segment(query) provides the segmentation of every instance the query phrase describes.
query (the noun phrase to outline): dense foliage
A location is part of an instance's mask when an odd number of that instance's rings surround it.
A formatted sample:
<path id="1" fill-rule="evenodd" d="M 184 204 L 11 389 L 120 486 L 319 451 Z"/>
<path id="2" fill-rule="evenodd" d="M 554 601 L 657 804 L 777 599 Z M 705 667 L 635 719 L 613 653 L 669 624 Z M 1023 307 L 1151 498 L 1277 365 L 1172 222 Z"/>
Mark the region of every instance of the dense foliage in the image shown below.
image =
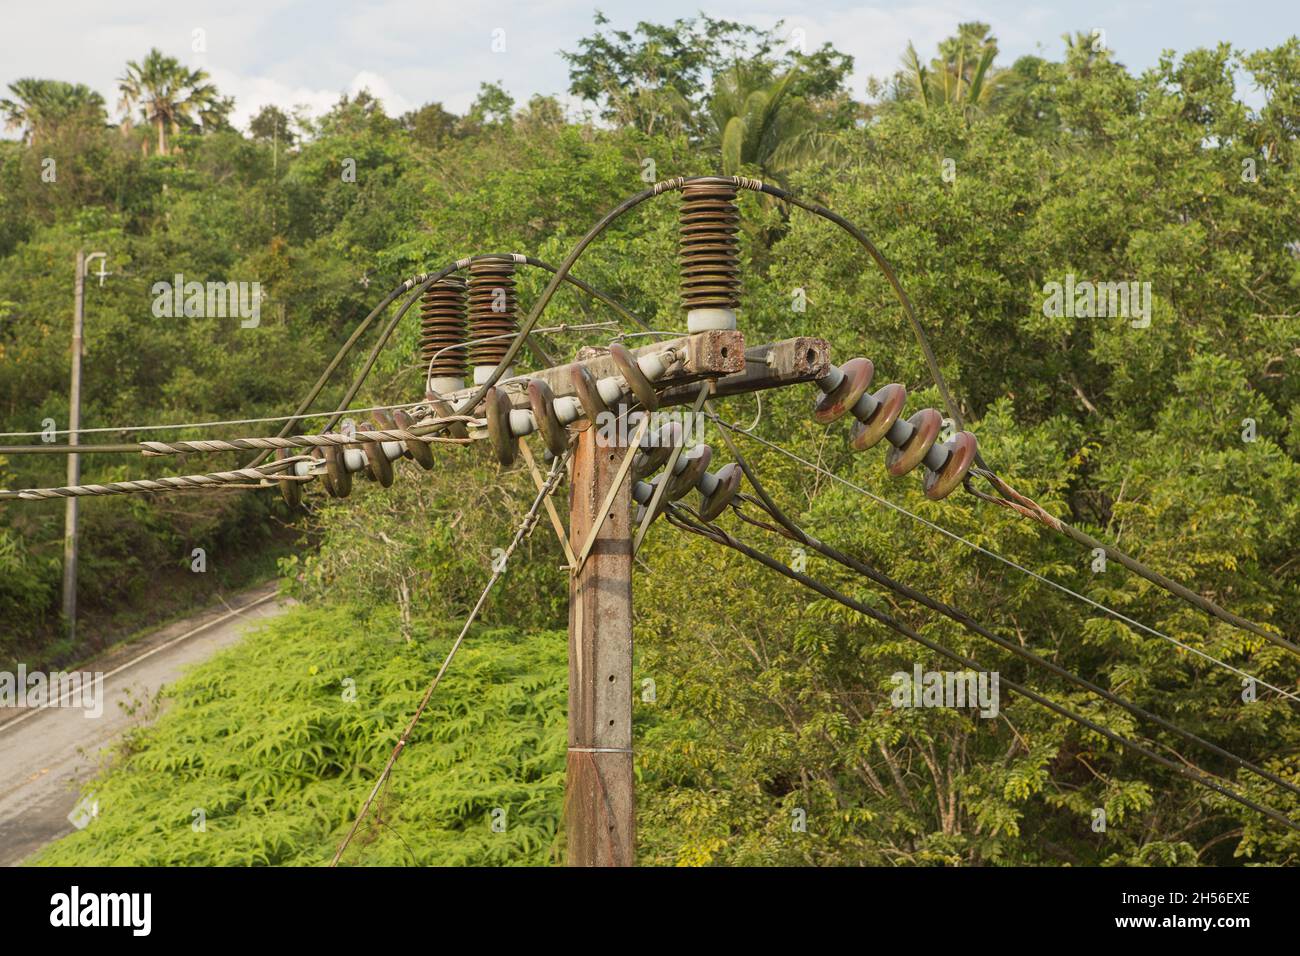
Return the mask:
<path id="1" fill-rule="evenodd" d="M 396 121 L 366 96 L 342 103 L 286 154 L 283 115 L 266 114 L 256 140 L 232 132 L 182 133 L 179 154 L 140 158 L 111 132 L 94 141 L 107 176 L 68 180 L 81 194 L 24 186 L 40 168 L 31 146 L 2 146 L 0 421 L 13 428 L 62 412 L 67 277 L 53 270 L 80 243 L 108 245 L 129 275 L 93 291 L 89 368 L 115 369 L 91 384 L 88 422 L 282 413 L 370 301 L 404 275 L 477 251 L 521 250 L 558 263 L 598 215 L 654 178 L 726 169 L 779 178 L 863 226 L 898 268 L 987 460 L 1048 508 L 1238 612 L 1292 637 L 1300 632 L 1300 169 L 1300 39 L 1245 56 L 1225 47 L 1187 52 L 1136 76 L 1085 38 L 1069 38 L 1060 62 L 1028 57 L 1001 69 L 986 30 L 974 25 L 855 104 L 832 51 L 795 63 L 759 51 L 748 76 L 699 60 L 692 38 L 729 27 L 705 21 L 676 48 L 653 50 L 655 28 L 589 37 L 571 56 L 575 92 L 591 98 L 607 125 L 573 122 L 543 97 L 518 110 L 490 86 L 469 116 L 453 117 L 436 104 Z M 891 708 L 892 673 L 948 668 L 896 635 L 665 524 L 657 526 L 637 570 L 637 675 L 657 692 L 637 705 L 642 859 L 654 863 L 982 864 L 1295 863 L 1297 836 L 1009 693 L 996 721 L 953 710 Z M 157 800 L 169 809 L 106 818 L 46 855 L 49 860 L 109 859 L 116 840 L 141 861 L 320 861 L 355 807 L 401 717 L 415 707 L 442 622 L 466 614 L 532 492 L 526 473 L 499 471 L 478 448 L 439 450 L 448 467 L 425 473 L 406 466 L 391 490 L 362 485 L 345 503 L 310 497 L 319 545 L 284 562 L 289 586 L 312 604 L 343 598 L 360 610 L 311 610 L 209 666 L 176 692 L 182 704 L 99 784 L 106 805 Z M 545 523 L 513 562 L 485 620 L 512 632 L 457 666 L 399 766 L 393 824 L 419 861 L 540 862 L 551 858 L 560 804 L 558 751 L 566 580 Z M 745 445 L 776 499 L 813 532 L 971 613 L 996 631 L 1294 780 L 1300 733 L 1292 704 L 1264 686 L 1247 701 L 1240 677 L 753 444 Z M 843 425 L 824 430 L 807 419 L 809 389 L 765 396 L 755 431 L 881 496 L 1204 653 L 1295 692 L 1296 658 L 1211 618 L 1016 516 L 963 495 L 931 504 L 915 479 L 888 479 L 877 452 L 852 456 Z M 871 356 L 880 380 L 906 383 L 912 410 L 938 402 L 911 331 L 886 281 L 847 236 L 822 220 L 745 196 L 743 331 L 755 341 L 810 332 L 830 339 L 835 357 Z M 666 197 L 616 222 L 574 270 L 660 329 L 677 329 L 674 201 Z M 218 506 L 196 500 L 92 502 L 88 548 L 141 550 L 168 535 L 248 535 L 277 504 L 247 496 Z M 808 571 L 1124 734 L 1154 735 L 1130 717 L 809 555 Z M 144 318 L 148 282 L 179 270 L 260 278 L 283 309 L 259 327 Z M 0 604 L 7 620 L 29 620 L 53 601 L 54 508 L 0 512 Z M 1050 286 L 1076 280 L 1150 283 L 1150 316 L 1071 317 L 1047 308 Z M 416 398 L 415 322 L 405 322 L 359 399 L 367 404 Z M 504 789 L 528 813 L 527 845 L 492 839 L 482 815 Z M 330 699 L 343 672 L 373 681 L 372 717 L 351 723 Z M 228 810 L 231 836 L 204 845 L 182 828 L 200 797 Z M 613 317 L 565 290 L 542 323 Z M 56 481 L 53 462 L 11 459 L 5 483 Z M 457 761 L 445 747 L 463 721 L 491 736 Z M 1241 777 L 1252 797 L 1297 816 L 1297 800 Z M 741 526 L 737 532 L 788 561 L 799 558 L 784 541 Z M 515 710 L 487 690 L 497 679 L 507 689 L 535 681 Z M 400 862 L 406 848 L 382 834 L 370 860 Z M 724 404 L 722 414 L 748 425 L 758 408 L 750 398 Z M 1266 105 L 1248 110 L 1235 90 L 1244 81 L 1261 87 Z M 678 60 L 691 66 L 675 91 L 655 81 Z M 1211 758 L 1153 734 L 1207 769 L 1228 772 Z M 520 284 L 526 306 L 548 278 L 530 271 Z M 126 472 L 126 460 L 94 460 L 95 478 Z M 613 333 L 551 339 L 561 352 Z M 269 724 L 256 709 L 258 697 L 279 701 Z M 239 734 L 239 749 L 220 749 L 219 733 Z"/>
<path id="2" fill-rule="evenodd" d="M 457 629 L 425 629 L 409 643 L 394 636 L 394 613 L 341 606 L 307 609 L 271 624 L 168 689 L 170 708 L 155 724 L 132 731 L 111 774 L 85 792 L 99 807 L 92 825 L 42 852 L 36 860 L 50 865 L 317 865 L 331 860 L 410 717 L 411 704 L 436 671 Z M 485 629 L 476 632 L 425 715 L 377 802 L 378 812 L 355 838 L 342 862 L 385 865 L 542 864 L 555 858 L 564 779 L 566 670 L 564 632 Z"/>

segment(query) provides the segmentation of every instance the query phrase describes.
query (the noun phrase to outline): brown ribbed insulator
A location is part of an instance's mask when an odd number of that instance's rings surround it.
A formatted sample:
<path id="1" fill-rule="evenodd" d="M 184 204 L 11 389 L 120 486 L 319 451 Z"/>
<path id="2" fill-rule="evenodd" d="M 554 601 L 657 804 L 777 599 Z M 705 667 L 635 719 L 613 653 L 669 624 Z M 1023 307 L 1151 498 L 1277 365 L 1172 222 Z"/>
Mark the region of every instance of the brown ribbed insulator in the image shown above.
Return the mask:
<path id="1" fill-rule="evenodd" d="M 683 187 L 679 216 L 679 258 L 682 299 L 686 311 L 709 308 L 737 309 L 740 290 L 738 243 L 739 211 L 735 203 L 737 192 L 733 185 L 694 182 Z"/>
<path id="2" fill-rule="evenodd" d="M 430 378 L 447 377 L 464 379 L 468 361 L 465 348 L 467 315 L 466 280 L 456 276 L 449 276 L 433 284 L 421 297 L 421 311 L 420 353 Z"/>
<path id="3" fill-rule="evenodd" d="M 469 296 L 469 321 L 470 363 L 474 366 L 497 366 L 504 357 L 511 343 L 510 335 L 518 332 L 517 303 L 515 288 L 515 263 L 509 260 L 497 259 L 481 259 L 470 263 Z"/>

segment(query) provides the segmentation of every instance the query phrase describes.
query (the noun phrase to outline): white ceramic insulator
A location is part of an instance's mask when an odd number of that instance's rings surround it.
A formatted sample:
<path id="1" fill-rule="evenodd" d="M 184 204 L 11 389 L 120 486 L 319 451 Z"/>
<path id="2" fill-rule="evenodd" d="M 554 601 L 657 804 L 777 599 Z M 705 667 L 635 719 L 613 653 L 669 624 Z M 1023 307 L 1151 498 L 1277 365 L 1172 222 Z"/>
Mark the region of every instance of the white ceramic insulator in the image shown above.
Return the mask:
<path id="1" fill-rule="evenodd" d="M 663 378 L 669 366 L 669 359 L 675 361 L 676 357 L 673 353 L 663 353 L 642 355 L 636 359 L 637 364 L 648 379 L 653 382 Z"/>
<path id="2" fill-rule="evenodd" d="M 611 407 L 615 406 L 622 400 L 623 394 L 622 380 L 619 376 L 599 379 L 597 385 L 597 390 L 602 399 Z"/>
<path id="3" fill-rule="evenodd" d="M 581 415 L 581 407 L 579 401 L 571 396 L 564 396 L 556 399 L 554 405 L 557 418 L 561 424 L 567 425 L 577 420 Z"/>
<path id="4" fill-rule="evenodd" d="M 535 423 L 531 411 L 523 409 L 512 409 L 509 414 L 509 422 L 511 434 L 516 437 L 524 436 L 532 433 L 535 429 Z"/>
<path id="5" fill-rule="evenodd" d="M 735 310 L 720 308 L 703 308 L 691 310 L 687 313 L 687 328 L 690 333 L 721 330 L 733 330 L 737 327 L 736 318 Z"/>
<path id="6" fill-rule="evenodd" d="M 490 378 L 496 366 L 492 365 L 485 365 L 483 366 L 475 366 L 473 370 L 474 384 L 478 386 L 485 384 Z M 501 382 L 513 377 L 515 373 L 513 367 L 508 367 L 503 372 L 497 382 Z"/>
<path id="7" fill-rule="evenodd" d="M 431 389 L 440 395 L 446 395 L 464 389 L 465 385 L 464 379 L 460 377 L 435 377 L 430 379 L 429 386 Z"/>

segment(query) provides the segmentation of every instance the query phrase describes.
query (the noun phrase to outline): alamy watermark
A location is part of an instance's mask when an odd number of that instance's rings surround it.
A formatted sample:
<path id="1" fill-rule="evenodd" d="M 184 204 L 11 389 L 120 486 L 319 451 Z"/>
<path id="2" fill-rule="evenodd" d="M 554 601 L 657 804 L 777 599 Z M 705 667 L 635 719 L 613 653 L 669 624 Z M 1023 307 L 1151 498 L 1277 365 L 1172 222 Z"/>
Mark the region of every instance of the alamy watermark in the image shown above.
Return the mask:
<path id="1" fill-rule="evenodd" d="M 43 707 L 83 708 L 87 718 L 99 718 L 103 712 L 103 672 L 30 672 L 20 663 L 17 672 L 0 672 L 0 708 L 13 707 L 37 708 Z"/>
<path id="2" fill-rule="evenodd" d="M 918 662 L 910 673 L 899 671 L 890 676 L 895 686 L 891 694 L 891 702 L 895 708 L 927 707 L 978 708 L 982 718 L 997 718 L 1000 706 L 999 672 L 952 671 L 924 671 Z"/>
<path id="3" fill-rule="evenodd" d="M 1044 284 L 1042 291 L 1046 297 L 1042 306 L 1043 316 L 1050 318 L 1068 317 L 1091 318 L 1119 317 L 1132 319 L 1131 326 L 1135 328 L 1147 328 L 1151 320 L 1151 283 L 1147 281 L 1113 282 L 1095 282 L 1088 280 L 1077 282 L 1074 273 L 1067 273 L 1064 283 L 1051 281 Z"/>
<path id="4" fill-rule="evenodd" d="M 260 282 L 228 281 L 224 282 L 185 280 L 183 274 L 177 273 L 172 281 L 163 280 L 153 284 L 150 291 L 153 296 L 152 313 L 157 318 L 218 318 L 239 317 L 241 328 L 256 328 L 260 323 L 260 308 L 264 297 Z"/>

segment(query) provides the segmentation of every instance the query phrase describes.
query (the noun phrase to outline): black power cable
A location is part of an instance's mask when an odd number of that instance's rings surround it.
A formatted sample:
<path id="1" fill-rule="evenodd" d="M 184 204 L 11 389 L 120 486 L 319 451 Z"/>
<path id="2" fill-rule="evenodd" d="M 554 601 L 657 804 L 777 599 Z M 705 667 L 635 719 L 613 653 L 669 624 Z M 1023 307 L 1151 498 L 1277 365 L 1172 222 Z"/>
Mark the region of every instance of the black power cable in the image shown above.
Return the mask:
<path id="1" fill-rule="evenodd" d="M 882 611 L 855 600 L 803 573 L 792 569 L 766 554 L 751 547 L 715 526 L 706 526 L 682 516 L 688 513 L 680 504 L 673 503 L 668 513 L 668 520 L 676 526 L 734 550 L 826 597 L 882 624 L 938 654 L 971 670 L 984 671 L 979 663 L 924 637 L 907 625 Z M 1002 677 L 999 683 L 1028 699 L 1118 744 L 1152 760 L 1206 788 L 1300 833 L 1300 825 L 1283 814 L 1223 786 L 1189 763 L 1181 763 L 1163 756 L 1061 705 L 1017 682 Z"/>

